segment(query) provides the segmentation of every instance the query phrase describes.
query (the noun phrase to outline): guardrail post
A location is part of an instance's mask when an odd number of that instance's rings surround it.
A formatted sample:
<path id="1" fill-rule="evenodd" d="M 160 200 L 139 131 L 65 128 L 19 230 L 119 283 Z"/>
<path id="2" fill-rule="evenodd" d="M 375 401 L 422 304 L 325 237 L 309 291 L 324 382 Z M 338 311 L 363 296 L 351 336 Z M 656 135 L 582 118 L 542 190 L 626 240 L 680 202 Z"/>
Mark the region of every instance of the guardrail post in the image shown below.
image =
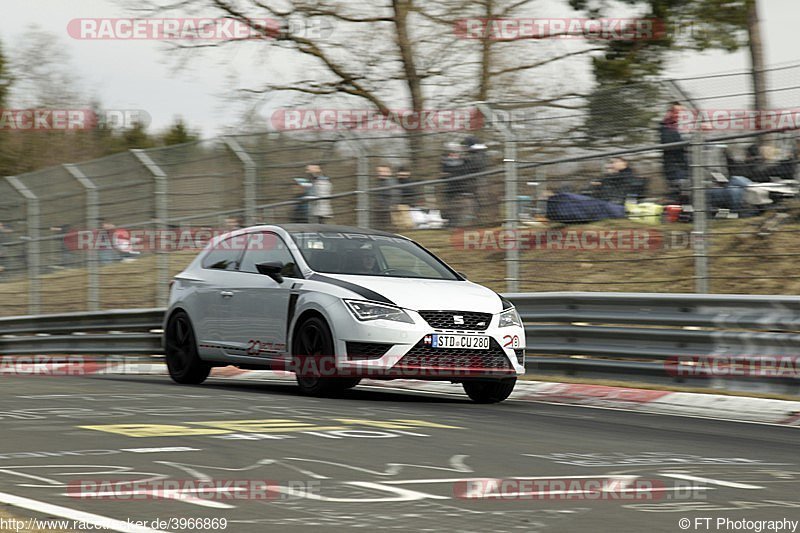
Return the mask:
<path id="1" fill-rule="evenodd" d="M 38 197 L 15 176 L 7 176 L 6 179 L 9 183 L 26 201 L 27 247 L 26 251 L 28 275 L 28 306 L 30 314 L 38 314 L 40 310 L 41 299 L 40 274 L 40 235 L 39 231 L 40 225 L 40 214 Z"/>
<path id="2" fill-rule="evenodd" d="M 693 217 L 692 242 L 694 261 L 695 292 L 702 294 L 709 293 L 708 264 L 707 217 L 707 198 L 705 178 L 705 166 L 703 162 L 704 151 L 702 133 L 698 131 L 692 136 L 691 149 L 691 169 Z"/>
<path id="3" fill-rule="evenodd" d="M 255 162 L 244 148 L 240 145 L 236 139 L 229 137 L 224 137 L 223 139 L 226 145 L 236 156 L 242 164 L 244 169 L 243 192 L 243 201 L 245 212 L 245 217 L 246 225 L 253 225 L 256 221 L 256 181 L 257 167 Z"/>
<path id="4" fill-rule="evenodd" d="M 369 188 L 369 165 L 367 157 L 360 148 L 359 150 L 357 161 L 357 205 L 356 209 L 357 213 L 357 225 L 360 227 L 369 227 L 370 223 L 370 197 L 367 191 Z"/>
<path id="5" fill-rule="evenodd" d="M 131 153 L 143 164 L 154 177 L 155 209 L 156 226 L 159 231 L 168 231 L 168 185 L 167 176 L 163 171 L 150 157 L 143 149 L 130 149 Z M 156 252 L 157 258 L 157 286 L 156 293 L 157 305 L 163 306 L 167 304 L 169 290 L 168 286 L 169 274 L 169 252 L 158 248 Z"/>
<path id="6" fill-rule="evenodd" d="M 99 208 L 97 187 L 95 183 L 84 174 L 76 164 L 64 164 L 63 167 L 84 187 L 86 194 L 86 229 L 96 235 L 98 229 L 99 217 Z M 88 279 L 87 298 L 87 306 L 89 311 L 95 311 L 100 309 L 98 266 L 98 258 L 97 251 L 95 246 L 90 246 L 87 252 L 86 261 Z"/>

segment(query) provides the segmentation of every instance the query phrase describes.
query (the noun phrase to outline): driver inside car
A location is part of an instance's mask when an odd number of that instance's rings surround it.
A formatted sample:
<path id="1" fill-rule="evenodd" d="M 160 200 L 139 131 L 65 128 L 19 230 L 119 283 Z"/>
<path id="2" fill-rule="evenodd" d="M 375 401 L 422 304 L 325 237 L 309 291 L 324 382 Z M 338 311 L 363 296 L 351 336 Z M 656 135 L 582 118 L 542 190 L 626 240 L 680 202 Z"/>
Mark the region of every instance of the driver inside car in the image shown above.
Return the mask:
<path id="1" fill-rule="evenodd" d="M 377 274 L 381 272 L 375 254 L 370 250 L 362 250 L 364 249 L 355 251 L 355 258 L 354 271 L 360 274 Z"/>

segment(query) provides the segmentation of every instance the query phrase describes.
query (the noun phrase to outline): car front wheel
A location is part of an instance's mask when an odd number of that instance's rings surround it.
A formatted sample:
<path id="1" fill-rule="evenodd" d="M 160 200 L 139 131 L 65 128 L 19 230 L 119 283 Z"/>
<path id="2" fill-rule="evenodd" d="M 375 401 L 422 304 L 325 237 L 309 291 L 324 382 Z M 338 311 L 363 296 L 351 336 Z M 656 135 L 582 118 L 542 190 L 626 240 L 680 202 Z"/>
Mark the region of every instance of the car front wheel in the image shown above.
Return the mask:
<path id="1" fill-rule="evenodd" d="M 194 333 L 188 315 L 182 311 L 178 311 L 171 316 L 168 322 L 165 334 L 165 357 L 169 375 L 176 383 L 185 384 L 198 384 L 203 382 L 209 375 L 211 368 L 209 364 L 201 360 L 198 354 Z"/>
<path id="2" fill-rule="evenodd" d="M 463 387 L 466 393 L 474 402 L 483 404 L 498 403 L 508 398 L 515 386 L 517 378 L 507 378 L 500 380 L 487 380 L 465 381 Z"/>
<path id="3" fill-rule="evenodd" d="M 300 362 L 300 367 L 306 369 L 306 371 L 296 373 L 296 380 L 301 391 L 305 394 L 313 396 L 326 396 L 333 395 L 350 388 L 354 387 L 360 382 L 359 378 L 320 376 L 325 369 L 334 370 L 335 361 L 332 336 L 330 330 L 325 321 L 317 317 L 312 317 L 302 323 L 298 329 L 293 344 L 293 359 Z M 308 372 L 308 359 L 315 363 Z"/>

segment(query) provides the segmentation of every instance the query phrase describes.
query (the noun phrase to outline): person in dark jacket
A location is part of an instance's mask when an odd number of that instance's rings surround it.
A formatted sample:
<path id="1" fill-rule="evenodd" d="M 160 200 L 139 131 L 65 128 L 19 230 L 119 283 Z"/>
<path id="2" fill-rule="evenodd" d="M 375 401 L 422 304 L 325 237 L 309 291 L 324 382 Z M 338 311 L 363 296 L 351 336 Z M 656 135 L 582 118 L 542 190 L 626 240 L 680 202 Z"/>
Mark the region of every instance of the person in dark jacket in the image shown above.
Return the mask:
<path id="1" fill-rule="evenodd" d="M 445 181 L 440 189 L 442 213 L 445 219 L 452 219 L 456 214 L 456 206 L 458 197 L 463 191 L 463 180 L 453 181 L 450 179 L 464 175 L 465 164 L 465 160 L 463 152 L 463 147 L 457 143 L 448 143 L 445 147 L 445 152 L 442 157 L 441 162 L 441 179 Z"/>
<path id="2" fill-rule="evenodd" d="M 643 178 L 637 177 L 626 159 L 622 157 L 615 157 L 609 162 L 607 174 L 600 181 L 592 183 L 592 188 L 589 192 L 589 196 L 602 200 L 620 205 L 624 205 L 625 201 L 629 198 L 633 198 L 637 201 L 644 197 L 645 182 Z"/>
<path id="3" fill-rule="evenodd" d="M 411 186 L 399 189 L 399 203 L 412 207 L 416 206 L 419 202 L 419 191 L 418 187 L 409 187 Z M 407 185 L 412 183 L 411 174 L 407 167 L 403 166 L 397 167 L 396 176 L 396 180 L 399 185 Z"/>
<path id="4" fill-rule="evenodd" d="M 689 178 L 689 163 L 687 155 L 687 147 L 679 147 L 667 148 L 663 150 L 663 171 L 669 187 L 672 200 L 678 201 L 683 186 Z M 673 102 L 670 107 L 660 125 L 660 144 L 669 144 L 685 141 L 679 130 L 679 122 L 680 116 L 684 109 L 680 102 Z"/>
<path id="5" fill-rule="evenodd" d="M 477 137 L 472 136 L 468 136 L 461 142 L 464 149 L 464 165 L 462 171 L 462 175 L 466 175 L 480 173 L 486 171 L 488 167 L 488 161 L 487 146 L 481 142 Z M 463 191 L 472 195 L 477 209 L 476 217 L 480 220 L 487 218 L 486 208 L 488 204 L 488 185 L 486 176 L 480 176 L 467 179 L 462 182 Z"/>
<path id="6" fill-rule="evenodd" d="M 372 227 L 376 229 L 387 230 L 391 230 L 392 221 L 391 216 L 392 209 L 397 205 L 399 196 L 399 190 L 394 188 L 380 190 L 375 192 L 373 197 L 372 222 Z M 391 187 L 397 185 L 392 169 L 389 165 L 380 165 L 376 168 L 377 174 L 376 187 L 380 188 L 385 187 Z"/>

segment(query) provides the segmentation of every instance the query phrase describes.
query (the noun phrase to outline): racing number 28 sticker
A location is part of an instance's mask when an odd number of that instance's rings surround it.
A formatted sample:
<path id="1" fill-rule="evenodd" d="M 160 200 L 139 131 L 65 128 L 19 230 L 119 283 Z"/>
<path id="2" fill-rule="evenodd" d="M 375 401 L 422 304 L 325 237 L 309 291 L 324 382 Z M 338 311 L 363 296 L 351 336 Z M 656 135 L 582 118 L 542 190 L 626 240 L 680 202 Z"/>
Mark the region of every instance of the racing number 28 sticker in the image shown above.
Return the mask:
<path id="1" fill-rule="evenodd" d="M 519 336 L 515 335 L 506 335 L 502 338 L 504 342 L 503 347 L 506 348 L 510 347 L 515 348 L 519 348 L 520 340 Z"/>

